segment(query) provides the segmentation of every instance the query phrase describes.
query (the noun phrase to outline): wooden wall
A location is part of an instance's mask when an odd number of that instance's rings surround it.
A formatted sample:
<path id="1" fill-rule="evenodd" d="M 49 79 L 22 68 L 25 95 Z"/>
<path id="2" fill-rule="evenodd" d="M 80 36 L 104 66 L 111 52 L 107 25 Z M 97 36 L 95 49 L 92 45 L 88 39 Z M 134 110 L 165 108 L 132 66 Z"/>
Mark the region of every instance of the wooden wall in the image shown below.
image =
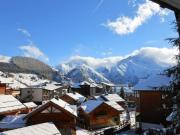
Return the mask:
<path id="1" fill-rule="evenodd" d="M 140 118 L 142 122 L 159 123 L 163 123 L 167 120 L 165 120 L 167 116 L 164 116 L 164 113 L 162 105 L 163 101 L 162 98 L 163 92 L 159 91 L 141 91 L 139 92 L 140 96 Z"/>
<path id="2" fill-rule="evenodd" d="M 67 112 L 62 109 L 61 108 L 60 112 L 54 113 L 56 112 L 48 113 L 42 113 L 42 109 L 40 112 L 37 112 L 28 118 L 26 118 L 27 122 L 27 125 L 32 125 L 42 123 L 49 122 L 53 122 L 59 130 L 61 130 L 65 133 L 63 134 L 67 134 L 68 131 L 68 135 L 70 131 L 68 130 L 75 130 L 76 119 L 75 117 L 71 115 Z M 43 109 L 44 110 L 49 107 L 49 106 Z M 54 105 L 53 107 L 55 107 Z"/>
<path id="3" fill-rule="evenodd" d="M 65 94 L 66 95 L 61 96 L 60 99 L 61 99 L 68 103 L 72 105 L 76 105 L 77 103 L 74 99 Z"/>
<path id="4" fill-rule="evenodd" d="M 6 94 L 6 84 L 0 84 L 0 94 Z"/>

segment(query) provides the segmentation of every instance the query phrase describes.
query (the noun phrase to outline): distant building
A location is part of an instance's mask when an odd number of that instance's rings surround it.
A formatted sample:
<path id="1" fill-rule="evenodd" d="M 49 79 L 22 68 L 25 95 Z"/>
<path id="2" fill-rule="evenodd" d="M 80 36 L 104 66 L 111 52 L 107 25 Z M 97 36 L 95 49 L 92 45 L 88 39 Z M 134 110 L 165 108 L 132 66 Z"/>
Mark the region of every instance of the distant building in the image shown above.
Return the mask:
<path id="1" fill-rule="evenodd" d="M 67 93 L 60 97 L 60 99 L 61 99 L 72 105 L 78 105 L 82 103 L 86 100 L 86 99 L 87 98 L 82 95 L 76 92 L 72 93 Z"/>
<path id="2" fill-rule="evenodd" d="M 113 93 L 114 91 L 115 85 L 114 84 L 102 82 L 101 84 L 103 88 L 104 91 L 108 93 Z"/>
<path id="3" fill-rule="evenodd" d="M 12 89 L 7 86 L 11 83 L 4 82 L 0 82 L 0 95 L 3 95 L 1 94 L 6 95 L 11 95 L 13 91 L 13 89 Z"/>
<path id="4" fill-rule="evenodd" d="M 64 101 L 60 99 L 56 99 L 54 98 L 50 100 L 43 104 L 39 107 L 30 113 L 25 116 L 24 119 L 25 120 L 27 125 L 32 125 L 47 122 L 53 122 L 56 126 L 61 132 L 64 135 L 69 135 L 74 134 L 76 125 L 77 111 L 75 107 L 70 105 Z"/>
<path id="5" fill-rule="evenodd" d="M 78 110 L 79 114 L 78 112 L 79 117 L 78 122 L 80 126 L 88 129 L 90 130 L 91 128 L 92 130 L 106 127 L 118 125 L 120 124 L 120 115 L 124 110 L 122 107 L 115 102 L 105 102 L 98 100 L 88 100 L 81 105 Z"/>
<path id="6" fill-rule="evenodd" d="M 85 81 L 83 82 L 71 85 L 71 90 L 75 92 L 77 92 L 81 94 L 86 97 L 91 97 L 100 95 L 104 93 L 105 93 L 105 91 L 102 86 L 102 85 L 94 83 L 90 83 Z"/>
<path id="7" fill-rule="evenodd" d="M 61 86 L 53 84 L 47 84 L 43 86 L 39 86 L 27 88 L 21 88 L 20 91 L 20 99 L 24 102 L 34 102 L 38 104 L 40 104 L 44 101 L 49 100 L 55 97 L 60 97 L 62 94 L 63 90 L 63 86 Z"/>

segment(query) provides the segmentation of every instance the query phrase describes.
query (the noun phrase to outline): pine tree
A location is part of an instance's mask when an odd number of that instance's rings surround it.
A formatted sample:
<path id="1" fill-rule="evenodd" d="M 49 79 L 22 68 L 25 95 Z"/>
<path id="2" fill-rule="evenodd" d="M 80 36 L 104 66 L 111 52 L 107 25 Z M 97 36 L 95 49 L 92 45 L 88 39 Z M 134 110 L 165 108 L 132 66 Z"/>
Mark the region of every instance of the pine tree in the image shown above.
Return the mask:
<path id="1" fill-rule="evenodd" d="M 125 96 L 124 89 L 122 86 L 120 92 L 120 98 L 121 96 L 124 100 Z"/>
<path id="2" fill-rule="evenodd" d="M 177 133 L 178 132 L 174 130 L 180 128 L 180 38 L 178 37 L 176 38 L 170 38 L 168 39 L 170 44 L 177 48 L 178 52 L 179 53 L 175 56 L 177 63 L 174 67 L 170 68 L 167 71 L 166 69 L 166 74 L 170 77 L 172 77 L 172 80 L 170 86 L 168 88 L 171 92 L 171 96 L 173 104 L 172 108 L 175 115 L 174 116 L 172 119 L 172 123 L 171 128 L 172 129 L 176 132 L 173 133 Z M 179 31 L 178 26 L 177 28 L 178 24 L 176 27 L 177 31 Z"/>

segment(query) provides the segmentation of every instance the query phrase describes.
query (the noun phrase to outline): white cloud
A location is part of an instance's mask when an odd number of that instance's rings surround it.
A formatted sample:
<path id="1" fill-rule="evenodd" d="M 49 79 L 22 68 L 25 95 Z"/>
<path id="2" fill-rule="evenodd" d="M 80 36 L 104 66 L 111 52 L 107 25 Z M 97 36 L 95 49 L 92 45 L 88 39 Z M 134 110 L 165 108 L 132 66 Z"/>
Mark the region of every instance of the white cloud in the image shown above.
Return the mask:
<path id="1" fill-rule="evenodd" d="M 73 62 L 74 64 L 77 63 L 82 63 L 90 65 L 90 66 L 95 68 L 99 67 L 103 65 L 104 66 L 111 66 L 124 59 L 130 56 L 140 56 L 141 58 L 145 57 L 153 59 L 158 63 L 164 65 L 164 64 L 173 65 L 176 63 L 174 57 L 177 53 L 178 52 L 177 49 L 173 48 L 163 48 L 149 47 L 145 47 L 138 50 L 136 50 L 129 54 L 124 56 L 116 56 L 101 58 L 90 57 L 74 56 L 70 57 L 70 59 L 66 62 L 64 63 L 69 63 Z"/>
<path id="2" fill-rule="evenodd" d="M 176 63 L 175 56 L 178 52 L 176 48 L 164 48 L 148 47 L 144 47 L 138 50 L 133 51 L 133 52 L 125 57 L 138 55 L 142 57 L 147 57 L 153 59 L 158 63 L 163 64 L 169 64 L 174 65 Z"/>
<path id="3" fill-rule="evenodd" d="M 139 4 L 138 9 L 136 12 L 136 13 L 135 17 L 131 18 L 132 17 L 122 16 L 117 18 L 116 20 L 112 21 L 108 21 L 105 25 L 105 26 L 114 32 L 119 35 L 124 35 L 132 33 L 140 26 L 144 23 L 154 15 L 159 15 L 161 18 L 161 22 L 165 21 L 163 17 L 168 15 L 170 11 L 166 9 L 161 9 L 159 5 L 155 3 L 148 0 L 145 0 L 145 3 L 141 4 Z"/>
<path id="4" fill-rule="evenodd" d="M 67 62 L 67 63 L 72 62 L 77 62 L 75 61 L 80 62 L 81 62 L 89 65 L 93 67 L 98 67 L 102 65 L 104 66 L 105 65 L 109 66 L 114 64 L 123 59 L 122 58 L 121 56 L 117 56 L 104 58 L 87 57 L 77 56 L 72 56 Z"/>
<path id="5" fill-rule="evenodd" d="M 25 36 L 30 37 L 31 37 L 31 35 L 28 30 L 27 30 L 23 28 L 18 28 L 17 30 L 24 34 Z"/>
<path id="6" fill-rule="evenodd" d="M 32 45 L 26 45 L 18 47 L 23 51 L 23 55 L 27 57 L 32 57 L 33 58 L 40 59 L 47 62 L 49 61 L 49 58 L 38 48 L 34 45 L 30 44 Z"/>

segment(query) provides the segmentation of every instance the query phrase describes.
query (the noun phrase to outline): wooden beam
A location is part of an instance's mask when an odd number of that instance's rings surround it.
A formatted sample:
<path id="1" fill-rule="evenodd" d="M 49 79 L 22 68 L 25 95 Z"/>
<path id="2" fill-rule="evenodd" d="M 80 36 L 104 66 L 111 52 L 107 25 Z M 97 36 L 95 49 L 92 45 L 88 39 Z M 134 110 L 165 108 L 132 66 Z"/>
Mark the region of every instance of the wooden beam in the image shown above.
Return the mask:
<path id="1" fill-rule="evenodd" d="M 150 0 L 158 4 L 163 8 L 167 8 L 173 11 L 178 12 L 180 13 L 180 9 L 177 8 L 167 3 L 162 1 L 163 0 Z"/>

